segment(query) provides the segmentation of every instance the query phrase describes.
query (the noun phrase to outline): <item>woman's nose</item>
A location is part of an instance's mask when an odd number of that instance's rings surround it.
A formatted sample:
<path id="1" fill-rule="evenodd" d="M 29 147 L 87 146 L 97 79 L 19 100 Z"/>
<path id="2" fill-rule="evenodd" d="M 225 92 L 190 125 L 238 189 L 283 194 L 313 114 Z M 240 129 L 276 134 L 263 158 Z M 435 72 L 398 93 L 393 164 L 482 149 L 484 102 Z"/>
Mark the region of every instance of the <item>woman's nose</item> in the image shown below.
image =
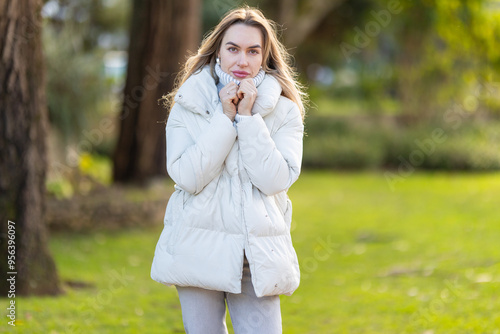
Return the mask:
<path id="1" fill-rule="evenodd" d="M 243 53 L 242 52 L 238 60 L 238 66 L 242 66 L 243 67 L 248 65 L 248 60 L 247 62 L 246 55 Z"/>

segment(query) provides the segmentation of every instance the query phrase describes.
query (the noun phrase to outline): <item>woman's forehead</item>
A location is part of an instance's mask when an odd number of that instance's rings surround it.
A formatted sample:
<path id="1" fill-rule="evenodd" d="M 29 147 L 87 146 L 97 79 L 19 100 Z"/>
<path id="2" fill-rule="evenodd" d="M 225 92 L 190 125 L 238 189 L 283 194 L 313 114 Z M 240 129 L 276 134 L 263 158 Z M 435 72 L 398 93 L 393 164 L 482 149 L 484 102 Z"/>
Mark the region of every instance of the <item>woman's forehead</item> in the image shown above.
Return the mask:
<path id="1" fill-rule="evenodd" d="M 257 45 L 262 46 L 262 33 L 260 29 L 256 27 L 240 23 L 234 24 L 227 29 L 223 38 L 222 43 L 225 44 L 231 42 L 243 48 Z"/>

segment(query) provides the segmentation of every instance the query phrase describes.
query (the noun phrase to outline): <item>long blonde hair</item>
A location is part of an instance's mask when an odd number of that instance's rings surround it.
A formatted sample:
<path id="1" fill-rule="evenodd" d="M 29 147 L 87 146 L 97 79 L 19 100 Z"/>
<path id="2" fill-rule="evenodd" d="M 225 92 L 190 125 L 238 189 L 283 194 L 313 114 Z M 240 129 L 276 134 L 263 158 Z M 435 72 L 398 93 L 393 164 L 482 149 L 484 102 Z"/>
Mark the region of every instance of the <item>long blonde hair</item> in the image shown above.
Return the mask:
<path id="1" fill-rule="evenodd" d="M 301 113 L 303 120 L 305 115 L 305 105 L 307 101 L 307 94 L 304 87 L 297 79 L 297 74 L 291 65 L 292 58 L 282 43 L 278 40 L 276 25 L 273 21 L 266 19 L 261 11 L 255 8 L 246 6 L 228 12 L 219 23 L 203 40 L 196 54 L 189 57 L 176 78 L 173 90 L 168 94 L 162 97 L 164 106 L 170 110 L 174 104 L 174 98 L 181 85 L 192 75 L 200 71 L 206 65 L 209 63 L 212 75 L 215 79 L 214 68 L 218 52 L 222 42 L 223 37 L 228 28 L 234 24 L 240 23 L 259 28 L 263 35 L 263 62 L 262 67 L 265 72 L 274 76 L 278 81 L 282 88 L 282 95 L 288 98 L 297 104 Z"/>

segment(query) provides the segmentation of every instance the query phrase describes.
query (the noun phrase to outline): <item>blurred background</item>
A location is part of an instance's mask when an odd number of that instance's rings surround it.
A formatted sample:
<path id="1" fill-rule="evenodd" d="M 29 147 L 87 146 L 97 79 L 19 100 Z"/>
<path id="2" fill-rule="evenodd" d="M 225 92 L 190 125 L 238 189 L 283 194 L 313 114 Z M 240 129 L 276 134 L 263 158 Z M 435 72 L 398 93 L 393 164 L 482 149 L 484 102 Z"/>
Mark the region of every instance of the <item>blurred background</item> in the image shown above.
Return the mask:
<path id="1" fill-rule="evenodd" d="M 406 161 L 416 168 L 450 170 L 497 170 L 500 166 L 500 153 L 498 149 L 498 118 L 500 111 L 499 47 L 498 49 L 500 6 L 498 1 L 318 1 L 283 1 L 248 1 L 249 5 L 258 6 L 271 18 L 280 23 L 281 38 L 294 56 L 301 82 L 308 87 L 311 103 L 308 110 L 303 164 L 305 168 L 351 169 L 395 169 Z M 172 10 L 182 10 L 180 5 L 158 5 L 115 0 L 90 1 L 46 1 L 43 7 L 43 43 L 47 68 L 47 93 L 50 124 L 50 166 L 48 183 L 49 191 L 63 197 L 88 189 L 87 178 L 106 184 L 112 181 L 144 181 L 151 177 L 165 174 L 162 124 L 154 124 L 165 119 L 165 110 L 155 102 L 169 89 L 188 48 L 193 53 L 201 39 L 227 10 L 239 4 L 236 0 L 192 1 L 181 15 L 172 15 Z M 411 154 L 421 143 L 431 139 L 436 128 L 443 129 L 443 140 L 430 152 Z M 168 34 L 175 24 L 172 20 L 189 20 L 190 24 L 173 37 Z M 157 146 L 145 153 L 143 145 Z M 129 110 L 141 114 L 124 117 Z M 136 138 L 140 135 L 156 137 L 151 139 Z"/>
<path id="2" fill-rule="evenodd" d="M 45 222 L 52 236 L 48 244 L 57 265 L 64 297 L 53 304 L 54 311 L 44 309 L 42 300 L 27 299 L 18 319 L 27 332 L 60 333 L 86 331 L 113 334 L 118 327 L 124 332 L 183 332 L 174 290 L 167 293 L 147 278 L 154 245 L 161 230 L 164 210 L 173 186 L 166 173 L 164 132 L 166 109 L 157 101 L 172 88 L 175 76 L 189 52 L 195 52 L 202 38 L 228 10 L 244 4 L 260 8 L 268 18 L 277 21 L 281 39 L 294 57 L 293 62 L 311 99 L 305 120 L 303 176 L 289 193 L 294 203 L 294 235 L 303 273 L 302 289 L 284 303 L 284 323 L 290 324 L 286 333 L 499 333 L 500 320 L 494 312 L 500 279 L 498 242 L 500 216 L 495 208 L 500 191 L 500 0 L 265 0 L 261 1 L 199 0 L 50 0 L 41 2 L 40 21 L 20 21 L 26 32 L 38 32 L 43 52 L 47 114 L 47 166 L 45 184 L 46 211 Z M 115 292 L 92 277 L 113 281 L 109 268 L 129 268 L 134 286 L 122 279 L 125 289 Z M 118 301 L 127 306 L 128 321 L 99 312 Z M 59 324 L 50 320 L 68 308 L 85 315 Z M 127 255 L 114 254 L 115 250 L 133 251 Z M 141 300 L 156 291 L 157 298 Z M 6 4 L 3 18 L 9 18 Z M 154 329 L 161 322 L 164 331 Z M 326 294 L 332 298 L 313 299 Z M 384 308 L 388 299 L 395 303 Z"/>

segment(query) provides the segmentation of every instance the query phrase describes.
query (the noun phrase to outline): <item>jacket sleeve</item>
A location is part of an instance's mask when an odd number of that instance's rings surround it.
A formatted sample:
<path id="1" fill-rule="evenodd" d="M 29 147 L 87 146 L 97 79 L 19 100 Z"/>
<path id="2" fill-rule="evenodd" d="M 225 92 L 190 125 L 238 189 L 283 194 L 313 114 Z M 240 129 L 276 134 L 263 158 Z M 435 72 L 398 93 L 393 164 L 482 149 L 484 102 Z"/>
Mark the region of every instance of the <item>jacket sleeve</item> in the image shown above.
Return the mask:
<path id="1" fill-rule="evenodd" d="M 194 140 L 187 129 L 182 114 L 185 110 L 176 103 L 172 109 L 167 122 L 166 131 L 166 155 L 167 171 L 176 184 L 186 191 L 193 194 L 197 194 L 212 180 L 222 171 L 222 166 L 234 143 L 236 138 L 236 131 L 232 123 L 227 116 L 217 111 L 210 120 L 210 124 Z"/>
<path id="2" fill-rule="evenodd" d="M 303 148 L 302 143 L 304 127 L 298 106 L 295 105 L 287 114 L 282 124 L 272 137 L 261 115 L 255 114 L 254 116 L 242 119 L 237 125 L 238 139 L 240 147 L 241 159 L 253 185 L 266 195 L 273 195 L 288 189 L 298 178 L 301 169 L 302 153 Z"/>

